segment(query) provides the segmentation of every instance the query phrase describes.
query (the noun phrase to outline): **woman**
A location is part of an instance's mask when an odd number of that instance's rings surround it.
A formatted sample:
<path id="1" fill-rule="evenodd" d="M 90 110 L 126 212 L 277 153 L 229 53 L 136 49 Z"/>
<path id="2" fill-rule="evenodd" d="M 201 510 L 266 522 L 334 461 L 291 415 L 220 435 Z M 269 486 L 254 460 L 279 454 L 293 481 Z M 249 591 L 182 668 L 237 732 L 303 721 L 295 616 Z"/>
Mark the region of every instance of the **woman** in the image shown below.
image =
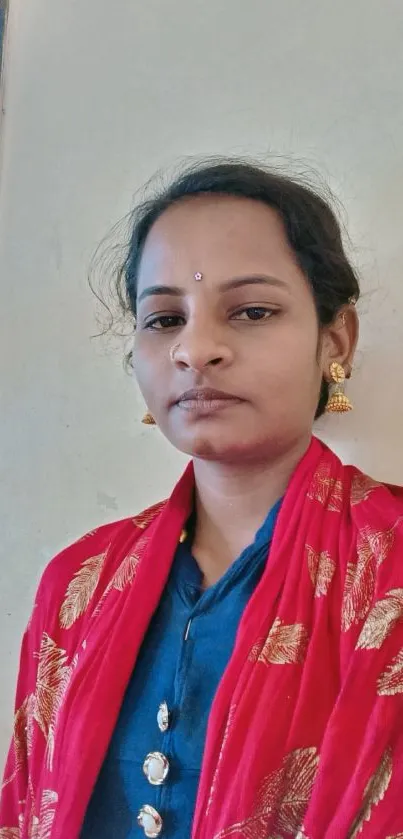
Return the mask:
<path id="1" fill-rule="evenodd" d="M 45 839 L 133 839 L 137 836 L 212 839 L 228 837 L 330 839 L 403 836 L 403 620 L 403 493 L 342 465 L 336 456 L 312 435 L 313 420 L 325 411 L 351 408 L 342 384 L 351 374 L 358 329 L 355 304 L 359 295 L 358 280 L 343 250 L 338 222 L 325 200 L 300 183 L 246 164 L 232 161 L 192 168 L 135 213 L 126 261 L 118 279 L 118 295 L 136 323 L 134 362 L 138 381 L 151 415 L 167 438 L 193 460 L 169 500 L 136 517 L 98 528 L 58 555 L 46 569 L 23 643 L 14 732 L 2 794 L 0 838 Z"/>

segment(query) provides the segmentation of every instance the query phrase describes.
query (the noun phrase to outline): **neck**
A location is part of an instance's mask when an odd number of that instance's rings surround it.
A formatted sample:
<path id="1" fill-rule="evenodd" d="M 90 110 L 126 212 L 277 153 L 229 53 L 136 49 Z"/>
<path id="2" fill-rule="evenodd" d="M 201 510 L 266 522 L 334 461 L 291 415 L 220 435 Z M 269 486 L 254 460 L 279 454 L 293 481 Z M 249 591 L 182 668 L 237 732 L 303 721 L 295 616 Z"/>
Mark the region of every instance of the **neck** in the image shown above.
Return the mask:
<path id="1" fill-rule="evenodd" d="M 256 532 L 264 521 L 269 511 L 276 501 L 284 495 L 291 476 L 299 462 L 309 447 L 310 439 L 303 438 L 293 448 L 281 453 L 267 461 L 238 464 L 225 464 L 195 459 L 194 463 L 196 490 L 196 527 L 193 545 L 193 553 L 203 575 L 203 584 L 206 588 L 220 578 L 245 547 L 253 542 Z"/>

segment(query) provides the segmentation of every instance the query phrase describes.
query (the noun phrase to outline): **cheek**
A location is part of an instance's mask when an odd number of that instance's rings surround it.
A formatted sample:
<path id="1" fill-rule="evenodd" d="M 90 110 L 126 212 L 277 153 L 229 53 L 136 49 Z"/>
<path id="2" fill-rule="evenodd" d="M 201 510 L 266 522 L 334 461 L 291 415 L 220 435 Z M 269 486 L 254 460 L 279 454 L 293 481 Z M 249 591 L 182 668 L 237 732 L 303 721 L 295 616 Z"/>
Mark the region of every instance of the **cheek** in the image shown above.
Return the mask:
<path id="1" fill-rule="evenodd" d="M 310 375 L 318 370 L 318 340 L 314 330 L 279 330 L 264 344 L 259 347 L 259 374 L 264 374 L 264 370 L 270 376 L 280 381 L 288 382 L 292 378 L 296 380 L 302 378 L 309 379 Z"/>
<path id="2" fill-rule="evenodd" d="M 147 386 L 154 377 L 155 374 L 153 360 L 140 338 L 136 338 L 134 346 L 133 359 L 133 366 L 134 374 L 140 389 L 143 395 L 146 396 L 148 390 Z"/>
<path id="3" fill-rule="evenodd" d="M 281 415 L 293 412 L 310 412 L 315 410 L 321 379 L 321 372 L 318 360 L 318 349 L 316 336 L 306 331 L 295 331 L 288 334 L 278 335 L 272 346 L 259 354 L 259 361 L 250 380 L 258 390 L 259 398 L 264 404 L 266 413 Z"/>
<path id="4" fill-rule="evenodd" d="M 136 338 L 133 356 L 133 366 L 134 374 L 141 392 L 147 403 L 150 409 L 161 402 L 164 395 L 166 393 L 169 369 L 169 360 L 163 352 L 157 352 L 145 341 L 140 338 Z"/>

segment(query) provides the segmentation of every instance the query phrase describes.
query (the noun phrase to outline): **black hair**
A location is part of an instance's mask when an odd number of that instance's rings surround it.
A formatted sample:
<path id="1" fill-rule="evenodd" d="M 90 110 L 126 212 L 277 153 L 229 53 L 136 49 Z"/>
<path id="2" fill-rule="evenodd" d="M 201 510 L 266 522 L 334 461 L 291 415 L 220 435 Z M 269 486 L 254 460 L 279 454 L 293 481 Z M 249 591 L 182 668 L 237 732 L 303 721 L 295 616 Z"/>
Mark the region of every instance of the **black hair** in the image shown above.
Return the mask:
<path id="1" fill-rule="evenodd" d="M 310 283 L 320 325 L 325 326 L 332 322 L 341 308 L 354 298 L 356 302 L 360 294 L 359 279 L 344 249 L 340 223 L 332 206 L 333 200 L 330 192 L 323 198 L 318 189 L 295 177 L 245 161 L 226 159 L 194 163 L 187 167 L 167 185 L 155 190 L 152 196 L 138 205 L 129 217 L 129 239 L 125 257 L 115 278 L 114 288 L 122 314 L 131 316 L 134 327 L 136 315 L 138 270 L 145 242 L 150 229 L 163 212 L 176 203 L 195 196 L 205 195 L 232 196 L 256 200 L 274 209 L 282 219 L 288 240 L 296 256 L 299 265 Z M 323 380 L 316 417 L 322 416 L 330 393 L 328 384 Z"/>

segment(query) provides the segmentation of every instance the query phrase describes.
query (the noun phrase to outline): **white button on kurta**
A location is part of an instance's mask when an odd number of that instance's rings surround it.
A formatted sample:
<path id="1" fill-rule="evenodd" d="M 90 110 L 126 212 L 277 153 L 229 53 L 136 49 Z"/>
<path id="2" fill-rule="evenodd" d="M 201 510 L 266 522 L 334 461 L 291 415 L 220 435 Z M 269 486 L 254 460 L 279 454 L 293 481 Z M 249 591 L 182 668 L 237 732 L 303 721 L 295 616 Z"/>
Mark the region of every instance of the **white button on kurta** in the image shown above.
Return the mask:
<path id="1" fill-rule="evenodd" d="M 169 726 L 169 711 L 167 703 L 165 701 L 160 704 L 157 716 L 157 720 L 160 731 L 164 733 L 168 730 Z"/>
<path id="2" fill-rule="evenodd" d="M 163 825 L 162 819 L 159 813 L 150 805 L 144 805 L 140 810 L 137 819 L 138 824 L 143 828 L 145 836 L 150 839 L 154 839 L 160 835 Z"/>
<path id="3" fill-rule="evenodd" d="M 152 752 L 147 755 L 143 765 L 143 771 L 150 784 L 158 786 L 164 783 L 169 771 L 169 762 L 165 755 L 159 752 Z"/>

